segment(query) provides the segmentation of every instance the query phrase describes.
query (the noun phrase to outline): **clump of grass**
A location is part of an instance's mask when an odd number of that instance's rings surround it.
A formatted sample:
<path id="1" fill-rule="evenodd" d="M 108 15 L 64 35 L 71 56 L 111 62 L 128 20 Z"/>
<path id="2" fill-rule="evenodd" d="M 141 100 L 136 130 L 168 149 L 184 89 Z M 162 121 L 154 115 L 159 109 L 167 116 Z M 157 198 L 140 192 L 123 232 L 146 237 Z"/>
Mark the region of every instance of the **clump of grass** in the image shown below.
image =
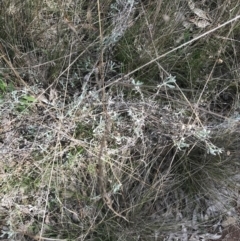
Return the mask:
<path id="1" fill-rule="evenodd" d="M 0 13 L 3 30 L 0 34 L 2 57 L 0 61 L 1 122 L 1 199 L 0 214 L 6 227 L 1 232 L 1 237 L 18 240 L 43 240 L 48 239 L 69 240 L 163 240 L 167 236 L 182 239 L 187 235 L 196 238 L 203 234 L 210 239 L 209 228 L 220 220 L 238 205 L 234 188 L 239 167 L 238 158 L 239 115 L 238 111 L 239 55 L 237 37 L 240 22 L 232 21 L 231 27 L 222 25 L 215 30 L 215 24 L 221 24 L 239 15 L 236 5 L 238 1 L 233 1 L 228 5 L 224 2 L 219 6 L 209 3 L 199 6 L 210 13 L 214 19 L 208 28 L 214 31 L 204 34 L 209 29 L 201 29 L 192 24 L 187 29 L 182 23 L 193 15 L 186 1 L 177 5 L 167 2 L 154 1 L 150 3 L 123 0 L 111 1 L 69 1 L 57 5 L 53 1 L 37 2 L 3 1 Z"/>

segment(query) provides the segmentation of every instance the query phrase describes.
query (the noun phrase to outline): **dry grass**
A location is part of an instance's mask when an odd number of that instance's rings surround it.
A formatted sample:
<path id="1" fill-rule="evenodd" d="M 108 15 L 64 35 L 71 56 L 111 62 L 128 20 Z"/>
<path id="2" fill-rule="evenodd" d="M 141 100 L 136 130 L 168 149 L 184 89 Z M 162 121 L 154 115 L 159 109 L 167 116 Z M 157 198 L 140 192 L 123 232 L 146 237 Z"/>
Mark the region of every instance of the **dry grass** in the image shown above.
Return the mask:
<path id="1" fill-rule="evenodd" d="M 195 14 L 190 8 L 187 1 L 151 1 L 92 1 L 79 0 L 57 1 L 8 1 L 2 0 L 0 10 L 2 30 L 0 34 L 0 143 L 1 171 L 0 240 L 126 240 L 207 240 L 216 237 L 220 223 L 229 217 L 237 221 L 239 202 L 238 192 L 239 170 L 238 150 L 239 128 L 239 48 L 239 1 L 196 1 L 196 6 L 210 15 L 211 21 L 207 27 L 199 28 L 196 23 Z"/>

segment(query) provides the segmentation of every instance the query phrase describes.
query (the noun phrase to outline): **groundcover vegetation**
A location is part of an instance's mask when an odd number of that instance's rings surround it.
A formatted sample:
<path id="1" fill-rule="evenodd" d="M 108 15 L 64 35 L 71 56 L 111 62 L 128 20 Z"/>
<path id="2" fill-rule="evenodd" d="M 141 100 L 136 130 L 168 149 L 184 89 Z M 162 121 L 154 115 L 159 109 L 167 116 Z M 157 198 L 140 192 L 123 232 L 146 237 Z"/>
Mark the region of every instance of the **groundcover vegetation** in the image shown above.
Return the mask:
<path id="1" fill-rule="evenodd" d="M 1 0 L 0 7 L 0 184 L 1 189 L 0 222 L 0 240 L 77 240 L 81 241 L 150 240 L 158 241 L 184 240 L 221 240 L 224 228 L 237 225 L 239 206 L 239 141 L 240 129 L 239 125 L 240 37 L 240 0 L 226 1 L 222 0 L 200 1 L 182 0 L 176 1 L 112 0 L 70 0 L 62 1 Z"/>

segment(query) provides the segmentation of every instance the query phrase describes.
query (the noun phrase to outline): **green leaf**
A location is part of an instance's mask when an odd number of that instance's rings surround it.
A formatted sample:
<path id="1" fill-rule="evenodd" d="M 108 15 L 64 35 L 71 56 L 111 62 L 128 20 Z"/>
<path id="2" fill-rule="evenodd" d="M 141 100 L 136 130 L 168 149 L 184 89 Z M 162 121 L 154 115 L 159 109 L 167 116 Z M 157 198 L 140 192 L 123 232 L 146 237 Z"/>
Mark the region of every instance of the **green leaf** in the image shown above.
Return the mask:
<path id="1" fill-rule="evenodd" d="M 7 85 L 1 78 L 0 80 L 0 90 L 4 92 L 6 91 Z"/>
<path id="2" fill-rule="evenodd" d="M 22 99 L 27 101 L 30 102 L 35 102 L 36 100 L 36 98 L 32 96 L 31 96 L 26 95 L 22 97 Z"/>

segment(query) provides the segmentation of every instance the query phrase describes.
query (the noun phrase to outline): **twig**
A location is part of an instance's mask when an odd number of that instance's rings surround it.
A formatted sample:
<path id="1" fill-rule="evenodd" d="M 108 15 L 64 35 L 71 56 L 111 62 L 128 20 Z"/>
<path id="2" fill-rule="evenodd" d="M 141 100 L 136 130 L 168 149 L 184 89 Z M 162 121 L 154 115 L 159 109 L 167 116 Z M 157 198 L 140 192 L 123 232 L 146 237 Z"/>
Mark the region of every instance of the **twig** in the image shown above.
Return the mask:
<path id="1" fill-rule="evenodd" d="M 99 27 L 100 35 L 101 47 L 101 51 L 99 59 L 99 65 L 100 63 L 99 70 L 100 76 L 101 78 L 99 82 L 99 89 L 102 89 L 102 97 L 103 109 L 105 116 L 105 128 L 104 133 L 102 137 L 99 154 L 98 159 L 98 182 L 100 189 L 101 195 L 104 202 L 113 213 L 117 216 L 122 218 L 127 221 L 128 221 L 125 217 L 120 214 L 116 212 L 112 206 L 112 201 L 108 194 L 107 193 L 104 181 L 104 171 L 103 169 L 104 167 L 102 158 L 103 154 L 105 148 L 106 150 L 106 137 L 110 130 L 110 124 L 109 126 L 110 120 L 109 115 L 108 115 L 105 103 L 106 103 L 105 98 L 106 98 L 105 94 L 104 81 L 104 67 L 103 62 L 104 62 L 103 58 L 104 54 L 103 41 L 103 35 L 101 21 L 101 17 L 100 12 L 101 12 L 99 0 L 97 1 L 98 7 Z"/>

